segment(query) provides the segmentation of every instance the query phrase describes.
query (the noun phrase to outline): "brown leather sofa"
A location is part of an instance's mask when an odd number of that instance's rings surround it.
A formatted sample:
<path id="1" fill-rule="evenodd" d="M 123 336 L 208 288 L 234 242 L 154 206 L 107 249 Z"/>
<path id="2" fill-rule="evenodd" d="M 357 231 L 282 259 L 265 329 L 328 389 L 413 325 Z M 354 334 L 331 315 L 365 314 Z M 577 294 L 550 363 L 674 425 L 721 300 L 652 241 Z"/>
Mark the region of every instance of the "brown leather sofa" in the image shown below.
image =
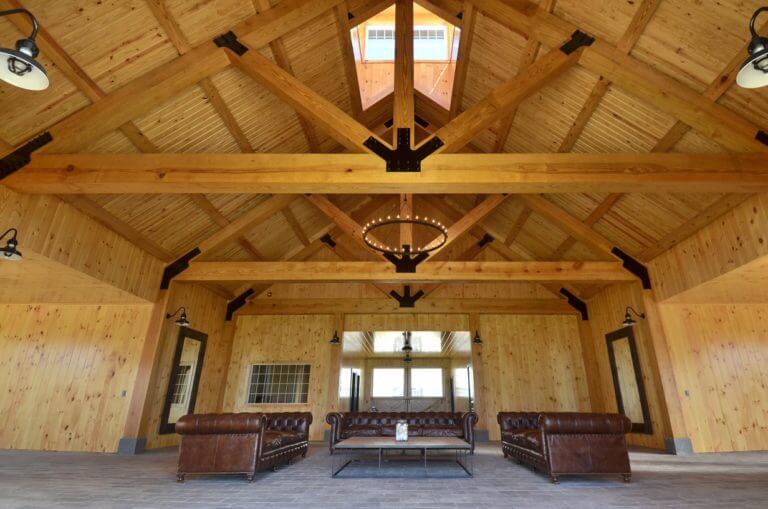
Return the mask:
<path id="1" fill-rule="evenodd" d="M 408 422 L 408 436 L 435 437 L 454 437 L 463 439 L 471 445 L 471 451 L 474 452 L 474 427 L 478 418 L 474 412 L 463 413 L 435 412 L 402 413 L 392 412 L 370 412 L 338 413 L 332 412 L 327 415 L 326 422 L 331 425 L 330 451 L 333 455 L 335 444 L 344 439 L 357 436 L 394 437 L 396 424 L 400 419 Z"/>
<path id="2" fill-rule="evenodd" d="M 313 418 L 310 413 L 229 413 L 225 414 L 195 414 L 184 416 L 176 423 L 175 430 L 181 436 L 177 477 L 182 482 L 187 474 L 244 474 L 249 481 L 253 480 L 256 472 L 269 468 L 276 469 L 279 464 L 286 463 L 298 455 L 306 456 L 308 448 L 308 431 Z"/>
<path id="3" fill-rule="evenodd" d="M 632 424 L 626 416 L 618 414 L 584 413 L 499 412 L 497 419 L 501 428 L 502 449 L 505 458 L 511 457 L 549 475 L 555 484 L 561 475 L 574 474 L 620 474 L 626 483 L 632 478 L 625 436 L 630 430 Z"/>

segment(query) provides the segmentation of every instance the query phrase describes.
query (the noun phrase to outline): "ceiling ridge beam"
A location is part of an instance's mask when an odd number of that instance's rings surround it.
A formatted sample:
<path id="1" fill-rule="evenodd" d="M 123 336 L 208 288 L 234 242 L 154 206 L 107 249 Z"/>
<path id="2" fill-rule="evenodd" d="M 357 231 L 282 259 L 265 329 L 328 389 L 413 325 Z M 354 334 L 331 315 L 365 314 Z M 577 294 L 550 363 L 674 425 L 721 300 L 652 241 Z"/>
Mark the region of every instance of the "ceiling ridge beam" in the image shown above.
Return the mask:
<path id="1" fill-rule="evenodd" d="M 630 56 L 600 38 L 596 38 L 593 44 L 582 52 L 579 64 L 591 71 L 604 77 L 631 94 L 664 112 L 682 121 L 735 152 L 751 151 L 766 152 L 768 147 L 756 139 L 760 131 L 759 127 L 731 110 L 709 100 L 693 89 L 669 76 Z M 536 38 L 550 47 L 560 44 L 563 38 L 577 30 L 576 26 L 523 0 L 516 1 L 514 6 L 503 0 L 472 0 L 478 8 L 497 21 L 511 29 Z"/>
<path id="2" fill-rule="evenodd" d="M 392 147 L 398 145 L 399 134 L 403 129 L 407 129 L 409 134 L 409 148 L 413 149 L 415 144 L 414 79 L 414 29 L 413 0 L 395 0 L 395 46 L 394 79 L 393 131 Z"/>

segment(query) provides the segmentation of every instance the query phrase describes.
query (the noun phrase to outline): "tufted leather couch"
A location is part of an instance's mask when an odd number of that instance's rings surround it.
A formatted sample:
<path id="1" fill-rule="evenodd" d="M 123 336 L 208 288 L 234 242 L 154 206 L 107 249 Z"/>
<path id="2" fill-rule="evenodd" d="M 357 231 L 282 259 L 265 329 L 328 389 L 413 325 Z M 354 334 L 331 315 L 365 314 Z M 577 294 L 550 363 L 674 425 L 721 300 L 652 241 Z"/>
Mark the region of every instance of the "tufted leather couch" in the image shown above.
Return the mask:
<path id="1" fill-rule="evenodd" d="M 473 412 L 464 413 L 436 412 L 403 413 L 391 412 L 368 412 L 340 413 L 332 412 L 327 415 L 326 422 L 331 425 L 330 451 L 333 455 L 335 444 L 344 439 L 357 436 L 394 437 L 396 424 L 400 419 L 408 422 L 408 436 L 435 437 L 454 437 L 463 439 L 471 445 L 472 453 L 474 449 L 474 427 L 477 421 L 477 415 Z"/>
<path id="2" fill-rule="evenodd" d="M 193 414 L 182 417 L 176 424 L 176 432 L 181 435 L 177 476 L 179 481 L 183 481 L 186 474 L 244 474 L 251 482 L 257 471 L 276 467 L 282 463 L 287 463 L 294 457 L 300 455 L 305 456 L 308 448 L 308 432 L 313 416 L 309 413 L 225 413 L 221 414 Z"/>
<path id="3" fill-rule="evenodd" d="M 625 482 L 630 482 L 631 473 L 625 436 L 631 429 L 631 422 L 626 416 L 618 414 L 585 413 L 500 412 L 497 417 L 501 429 L 502 449 L 505 457 L 511 457 L 549 475 L 554 483 L 558 482 L 560 475 L 573 474 L 621 474 Z"/>

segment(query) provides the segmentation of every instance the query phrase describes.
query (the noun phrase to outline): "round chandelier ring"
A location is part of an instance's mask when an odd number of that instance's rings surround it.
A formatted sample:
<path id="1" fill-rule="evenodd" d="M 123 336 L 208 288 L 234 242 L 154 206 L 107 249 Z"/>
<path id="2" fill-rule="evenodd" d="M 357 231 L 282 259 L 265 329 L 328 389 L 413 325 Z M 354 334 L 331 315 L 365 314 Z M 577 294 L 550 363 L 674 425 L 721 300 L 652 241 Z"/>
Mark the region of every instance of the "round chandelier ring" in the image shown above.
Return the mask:
<path id="1" fill-rule="evenodd" d="M 396 248 L 376 242 L 369 237 L 372 232 L 383 227 L 392 225 L 413 224 L 411 225 L 421 226 L 435 230 L 439 235 L 437 243 L 432 242 L 426 246 L 410 249 L 410 254 L 428 253 L 436 250 L 442 247 L 448 241 L 447 231 L 447 227 L 438 222 L 425 218 L 421 219 L 415 218 L 391 218 L 374 220 L 364 226 L 362 232 L 363 240 L 370 248 L 383 253 L 398 254 L 405 254 L 405 250 L 402 247 Z"/>

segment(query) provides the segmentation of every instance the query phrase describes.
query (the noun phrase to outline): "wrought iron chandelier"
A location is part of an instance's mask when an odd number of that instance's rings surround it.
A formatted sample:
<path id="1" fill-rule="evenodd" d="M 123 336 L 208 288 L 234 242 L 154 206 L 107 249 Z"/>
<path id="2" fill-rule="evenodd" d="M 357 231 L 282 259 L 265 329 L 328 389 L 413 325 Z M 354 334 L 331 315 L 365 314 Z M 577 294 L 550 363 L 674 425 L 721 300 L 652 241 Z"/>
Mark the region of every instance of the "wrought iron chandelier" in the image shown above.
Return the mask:
<path id="1" fill-rule="evenodd" d="M 448 241 L 448 228 L 437 219 L 426 216 L 395 213 L 370 221 L 363 226 L 362 237 L 365 243 L 372 249 L 381 253 L 396 266 L 397 272 L 415 272 L 415 267 L 429 256 L 429 253 L 442 247 Z M 436 237 L 431 241 L 423 245 L 415 246 L 404 243 L 399 247 L 387 244 L 377 239 L 374 232 L 388 226 L 401 226 L 410 225 L 414 227 L 427 229 L 436 233 Z"/>

